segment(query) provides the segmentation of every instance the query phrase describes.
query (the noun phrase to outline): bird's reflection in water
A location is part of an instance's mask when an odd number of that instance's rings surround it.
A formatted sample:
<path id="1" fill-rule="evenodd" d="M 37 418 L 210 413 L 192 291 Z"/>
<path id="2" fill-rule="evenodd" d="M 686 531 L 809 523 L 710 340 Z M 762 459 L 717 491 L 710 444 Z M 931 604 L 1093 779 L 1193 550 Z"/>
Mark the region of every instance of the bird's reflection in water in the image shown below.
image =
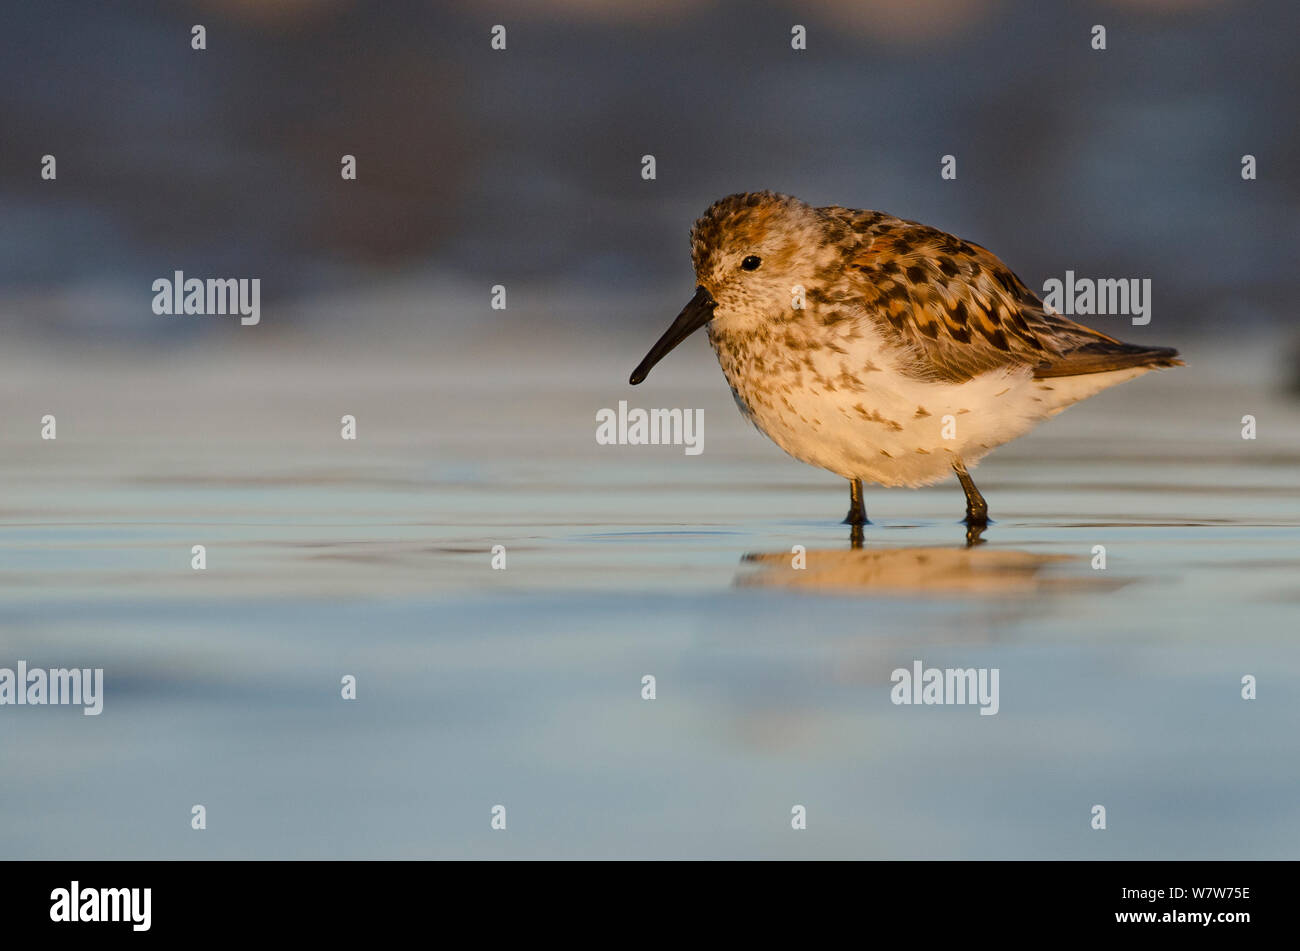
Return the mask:
<path id="1" fill-rule="evenodd" d="M 967 523 L 965 535 L 965 543 L 967 548 L 986 543 L 982 536 L 988 525 L 987 521 L 973 524 Z M 865 538 L 863 524 L 853 524 L 850 529 L 850 544 L 853 549 L 863 548 Z"/>
<path id="2" fill-rule="evenodd" d="M 776 552 L 745 554 L 742 562 L 758 570 L 744 570 L 736 577 L 736 585 L 827 591 L 980 596 L 1074 591 L 1123 585 L 1123 580 L 1066 570 L 1071 563 L 1086 569 L 1088 562 L 1080 556 L 1038 553 L 998 548 L 968 546 L 964 547 L 879 547 Z"/>

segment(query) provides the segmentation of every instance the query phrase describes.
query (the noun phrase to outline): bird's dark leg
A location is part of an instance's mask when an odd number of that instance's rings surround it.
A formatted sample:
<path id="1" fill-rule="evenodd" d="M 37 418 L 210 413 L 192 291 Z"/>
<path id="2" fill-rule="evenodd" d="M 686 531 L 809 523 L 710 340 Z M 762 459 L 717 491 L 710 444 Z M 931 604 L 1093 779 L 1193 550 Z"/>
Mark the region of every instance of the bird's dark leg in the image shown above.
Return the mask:
<path id="1" fill-rule="evenodd" d="M 988 525 L 988 513 L 987 504 L 975 485 L 962 460 L 958 459 L 952 465 L 959 479 L 966 496 L 967 505 L 965 522 L 969 527 L 982 527 Z"/>
<path id="2" fill-rule="evenodd" d="M 869 524 L 862 499 L 862 483 L 860 479 L 850 479 L 850 486 L 851 506 L 843 524 L 858 526 Z"/>

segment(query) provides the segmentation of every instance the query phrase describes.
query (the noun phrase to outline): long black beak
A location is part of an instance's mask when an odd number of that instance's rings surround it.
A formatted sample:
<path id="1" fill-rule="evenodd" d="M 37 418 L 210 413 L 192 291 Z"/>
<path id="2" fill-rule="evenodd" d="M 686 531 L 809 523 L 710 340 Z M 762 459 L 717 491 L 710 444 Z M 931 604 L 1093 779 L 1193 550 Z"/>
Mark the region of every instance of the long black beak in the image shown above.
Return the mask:
<path id="1" fill-rule="evenodd" d="M 712 319 L 716 302 L 703 286 L 698 286 L 694 296 L 631 374 L 629 383 L 636 386 L 646 378 L 651 368 L 685 339 Z"/>

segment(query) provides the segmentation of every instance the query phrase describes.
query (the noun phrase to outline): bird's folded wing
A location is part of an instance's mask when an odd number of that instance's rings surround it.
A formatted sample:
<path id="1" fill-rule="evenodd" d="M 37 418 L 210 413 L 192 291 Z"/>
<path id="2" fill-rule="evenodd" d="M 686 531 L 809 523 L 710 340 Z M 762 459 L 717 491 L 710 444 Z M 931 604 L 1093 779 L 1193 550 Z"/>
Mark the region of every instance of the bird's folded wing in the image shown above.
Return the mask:
<path id="1" fill-rule="evenodd" d="M 925 225 L 881 216 L 862 223 L 859 242 L 845 262 L 857 302 L 885 336 L 902 351 L 904 371 L 921 379 L 960 382 L 995 369 L 1021 366 L 1032 369 L 1037 377 L 1078 375 L 1143 365 L 1162 366 L 1178 365 L 1175 350 L 1127 344 L 1046 310 L 1041 300 L 989 250 Z"/>

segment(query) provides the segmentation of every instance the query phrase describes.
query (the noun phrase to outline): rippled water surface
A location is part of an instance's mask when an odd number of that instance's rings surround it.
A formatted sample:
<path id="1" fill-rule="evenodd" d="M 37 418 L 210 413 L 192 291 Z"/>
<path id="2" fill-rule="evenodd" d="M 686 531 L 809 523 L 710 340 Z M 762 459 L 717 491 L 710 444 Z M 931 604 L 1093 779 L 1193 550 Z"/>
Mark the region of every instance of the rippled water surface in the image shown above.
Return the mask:
<path id="1" fill-rule="evenodd" d="M 864 547 L 849 548 L 841 481 L 788 459 L 741 420 L 703 342 L 693 340 L 635 391 L 623 382 L 641 350 L 595 338 L 576 348 L 457 342 L 425 353 L 361 346 L 345 361 L 284 341 L 255 349 L 57 360 L 42 352 L 4 354 L 0 513 L 0 665 L 104 667 L 103 715 L 50 707 L 0 707 L 0 853 L 10 857 L 1295 857 L 1300 850 L 1300 409 L 1273 384 L 1267 354 L 1188 349 L 1188 368 L 1151 375 L 1090 400 L 991 457 L 974 473 L 996 520 L 978 546 L 966 548 L 956 482 L 920 491 L 868 489 Z M 597 446 L 593 414 L 622 398 L 644 407 L 704 407 L 705 449 Z M 999 668 L 1001 711 L 892 705 L 890 672 L 919 660 L 927 666 Z M 359 440 L 339 439 L 341 415 L 357 416 Z M 790 830 L 791 805 L 807 807 L 808 830 Z M 489 828 L 493 805 L 508 807 L 508 831 Z M 356 675 L 359 700 L 340 699 L 342 675 Z M 42 415 L 57 416 L 57 440 L 39 439 Z M 190 569 L 192 545 L 207 546 L 207 570 Z M 1106 805 L 1108 829 L 1089 828 L 1093 804 Z M 208 829 L 190 830 L 194 803 L 206 805 Z M 1242 676 L 1258 677 L 1258 700 L 1241 699 Z M 1256 416 L 1259 439 L 1240 438 L 1245 414 Z M 645 674 L 657 677 L 657 700 L 640 699 Z M 505 546 L 507 570 L 491 569 L 492 546 Z M 806 570 L 791 567 L 795 545 L 806 550 Z"/>

